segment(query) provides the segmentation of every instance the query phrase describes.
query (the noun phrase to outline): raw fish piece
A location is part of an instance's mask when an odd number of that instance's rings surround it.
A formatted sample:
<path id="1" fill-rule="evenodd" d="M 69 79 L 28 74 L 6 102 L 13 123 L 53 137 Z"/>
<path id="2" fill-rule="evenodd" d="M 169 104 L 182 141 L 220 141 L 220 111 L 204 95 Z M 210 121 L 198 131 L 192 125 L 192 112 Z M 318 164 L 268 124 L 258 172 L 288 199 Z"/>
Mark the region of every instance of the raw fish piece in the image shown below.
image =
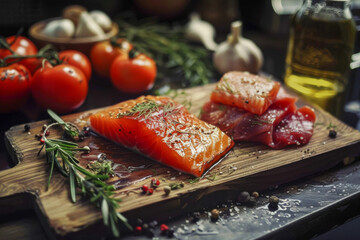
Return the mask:
<path id="1" fill-rule="evenodd" d="M 263 114 L 276 99 L 277 94 L 280 88 L 280 83 L 267 78 L 256 75 L 251 74 L 247 72 L 234 72 L 236 71 L 224 74 L 220 81 L 216 85 L 215 89 L 212 93 L 211 97 L 211 101 L 231 106 L 235 106 L 248 111 L 248 112 L 259 115 Z"/>
<path id="2" fill-rule="evenodd" d="M 168 97 L 142 96 L 136 99 L 125 101 L 105 109 L 90 117 L 90 125 L 93 130 L 102 136 L 125 147 L 138 152 L 154 160 L 176 169 L 193 175 L 199 177 L 229 152 L 235 143 L 229 137 L 218 128 L 212 125 L 200 120 L 188 112 L 186 108 Z"/>

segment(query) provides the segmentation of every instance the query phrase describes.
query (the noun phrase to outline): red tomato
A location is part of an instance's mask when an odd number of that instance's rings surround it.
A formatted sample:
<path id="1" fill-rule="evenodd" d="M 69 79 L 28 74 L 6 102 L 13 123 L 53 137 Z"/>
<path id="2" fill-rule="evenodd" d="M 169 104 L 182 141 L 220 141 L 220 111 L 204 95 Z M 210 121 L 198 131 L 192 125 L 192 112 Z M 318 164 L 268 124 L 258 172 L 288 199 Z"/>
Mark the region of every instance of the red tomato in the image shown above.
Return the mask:
<path id="1" fill-rule="evenodd" d="M 22 65 L 16 63 L 6 67 L 0 67 L 0 113 L 6 113 L 16 111 L 20 109 L 26 102 L 30 94 L 30 87 L 31 75 L 28 69 Z"/>
<path id="2" fill-rule="evenodd" d="M 125 59 L 128 55 L 128 52 L 134 47 L 130 43 L 123 39 L 118 39 L 115 44 L 110 41 L 106 41 L 98 43 L 93 47 L 90 54 L 90 58 L 93 65 L 94 71 L 99 75 L 103 77 L 110 77 L 110 67 L 113 61 L 119 56 Z"/>
<path id="3" fill-rule="evenodd" d="M 73 66 L 78 67 L 85 75 L 88 81 L 90 80 L 92 70 L 90 60 L 82 53 L 78 51 L 74 50 L 67 50 L 59 52 L 59 56 L 60 60 L 63 60 L 63 63 L 72 65 Z"/>
<path id="4" fill-rule="evenodd" d="M 37 49 L 35 45 L 32 41 L 25 37 L 21 36 L 11 36 L 6 38 L 6 42 L 9 44 L 11 49 L 17 54 L 22 56 L 29 55 L 33 55 L 37 53 Z M 20 63 L 28 68 L 32 73 L 36 71 L 32 69 L 39 63 L 34 63 L 34 61 L 38 61 L 38 59 L 34 58 L 30 58 L 28 59 L 24 59 L 19 62 Z M 2 59 L 12 54 L 8 49 L 4 48 L 0 48 L 0 58 Z M 8 63 L 16 59 L 9 59 Z"/>
<path id="5" fill-rule="evenodd" d="M 75 66 L 63 64 L 61 64 L 54 67 L 50 66 L 46 66 L 36 71 L 32 81 L 31 88 L 32 95 L 38 104 L 44 108 L 48 108 L 58 113 L 66 113 L 75 110 L 83 104 L 86 98 L 88 90 L 88 82 L 83 72 Z"/>
<path id="6" fill-rule="evenodd" d="M 132 58 L 131 57 L 124 59 L 120 56 L 115 59 L 111 66 L 110 73 L 110 77 L 114 85 L 121 91 L 134 94 L 143 92 L 152 88 L 154 83 L 157 71 L 155 62 L 150 58 L 144 54 L 140 54 Z"/>

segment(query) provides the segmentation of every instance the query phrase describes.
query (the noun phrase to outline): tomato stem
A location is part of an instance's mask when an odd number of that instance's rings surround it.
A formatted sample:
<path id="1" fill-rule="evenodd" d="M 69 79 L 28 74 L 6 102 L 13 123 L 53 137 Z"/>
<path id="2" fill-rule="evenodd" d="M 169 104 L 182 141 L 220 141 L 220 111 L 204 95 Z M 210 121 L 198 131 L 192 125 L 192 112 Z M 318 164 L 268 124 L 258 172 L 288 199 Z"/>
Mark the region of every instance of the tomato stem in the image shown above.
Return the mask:
<path id="1" fill-rule="evenodd" d="M 16 54 L 11 48 L 10 46 L 4 38 L 0 38 L 0 45 L 2 48 L 6 48 L 8 50 L 13 54 Z"/>

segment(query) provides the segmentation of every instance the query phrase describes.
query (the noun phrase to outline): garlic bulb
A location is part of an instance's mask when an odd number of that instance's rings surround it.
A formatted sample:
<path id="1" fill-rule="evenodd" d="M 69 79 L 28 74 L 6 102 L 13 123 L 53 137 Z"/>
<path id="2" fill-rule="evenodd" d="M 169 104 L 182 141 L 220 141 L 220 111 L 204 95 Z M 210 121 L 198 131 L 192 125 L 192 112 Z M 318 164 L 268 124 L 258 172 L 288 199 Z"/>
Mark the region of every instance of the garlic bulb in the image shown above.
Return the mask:
<path id="1" fill-rule="evenodd" d="M 196 13 L 192 13 L 190 17 L 190 21 L 187 25 L 185 33 L 186 38 L 190 40 L 199 42 L 203 43 L 205 47 L 209 50 L 213 51 L 217 48 L 217 44 L 214 40 L 215 34 L 215 30 L 213 26 L 209 23 L 205 21 L 201 20 L 199 14 Z"/>
<path id="2" fill-rule="evenodd" d="M 110 30 L 111 30 L 112 25 L 112 21 L 111 20 L 108 16 L 108 15 L 103 12 L 98 10 L 94 10 L 89 13 L 91 17 L 95 20 L 102 29 L 106 32 Z"/>
<path id="3" fill-rule="evenodd" d="M 100 27 L 98 23 L 96 23 L 94 19 L 90 16 L 88 12 L 84 11 L 80 14 L 79 20 L 75 34 L 75 37 L 83 37 L 100 36 L 104 36 L 105 34 L 101 27 Z"/>
<path id="4" fill-rule="evenodd" d="M 60 20 L 54 20 L 48 23 L 43 30 L 42 33 L 48 36 L 54 37 L 69 38 L 73 36 L 75 31 L 75 27 L 72 21 L 68 19 L 62 19 Z"/>
<path id="5" fill-rule="evenodd" d="M 240 21 L 232 22 L 232 33 L 228 37 L 227 41 L 220 44 L 213 56 L 213 62 L 215 67 L 219 73 L 225 73 L 229 71 L 247 71 L 253 73 L 257 73 L 261 69 L 263 61 L 263 57 L 261 52 L 259 48 L 250 40 L 242 37 L 241 32 L 242 28 L 242 24 Z"/>

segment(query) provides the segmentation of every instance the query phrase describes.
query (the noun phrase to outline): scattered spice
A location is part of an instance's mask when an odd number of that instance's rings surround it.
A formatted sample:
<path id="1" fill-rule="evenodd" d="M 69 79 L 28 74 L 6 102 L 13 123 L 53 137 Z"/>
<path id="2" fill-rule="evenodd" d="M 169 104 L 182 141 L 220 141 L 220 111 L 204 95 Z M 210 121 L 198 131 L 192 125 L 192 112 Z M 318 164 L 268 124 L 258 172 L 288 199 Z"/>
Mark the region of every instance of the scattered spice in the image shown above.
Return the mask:
<path id="1" fill-rule="evenodd" d="M 250 194 L 248 192 L 244 191 L 242 192 L 238 195 L 237 200 L 241 203 L 247 203 L 250 199 Z"/>
<path id="2" fill-rule="evenodd" d="M 163 189 L 166 195 L 169 195 L 171 191 L 171 187 L 169 186 L 165 186 Z"/>
<path id="3" fill-rule="evenodd" d="M 144 194 L 145 193 L 149 190 L 149 187 L 147 185 L 143 185 L 141 188 Z"/>
<path id="4" fill-rule="evenodd" d="M 252 197 L 256 198 L 255 199 L 259 198 L 259 193 L 257 192 L 253 192 L 252 195 Z"/>
<path id="5" fill-rule="evenodd" d="M 268 206 L 270 210 L 276 210 L 278 208 L 279 198 L 275 196 L 271 196 L 269 199 L 269 206 Z"/>
<path id="6" fill-rule="evenodd" d="M 138 235 L 142 233 L 142 227 L 140 226 L 136 226 L 135 229 L 135 234 Z"/>
<path id="7" fill-rule="evenodd" d="M 44 131 L 48 126 L 45 124 L 42 126 L 42 130 Z"/>
<path id="8" fill-rule="evenodd" d="M 169 227 L 165 224 L 161 224 L 160 228 L 162 236 L 163 235 L 167 235 L 167 233 L 169 229 Z"/>
<path id="9" fill-rule="evenodd" d="M 45 142 L 44 138 L 41 138 L 40 141 L 41 144 L 44 144 Z"/>
<path id="10" fill-rule="evenodd" d="M 329 135 L 327 135 L 331 138 L 336 138 L 337 134 L 336 130 L 334 129 L 330 129 L 329 131 Z"/>
<path id="11" fill-rule="evenodd" d="M 255 206 L 256 204 L 256 198 L 252 196 L 249 198 L 248 204 L 251 206 Z"/>
<path id="12" fill-rule="evenodd" d="M 220 211 L 217 209 L 213 209 L 211 212 L 211 218 L 214 222 L 215 221 L 219 218 Z"/>
<path id="13" fill-rule="evenodd" d="M 151 180 L 151 187 L 153 188 L 157 188 L 160 184 L 160 180 L 155 178 Z"/>
<path id="14" fill-rule="evenodd" d="M 98 155 L 98 159 L 94 161 L 91 161 L 87 166 L 91 171 L 98 175 L 98 174 L 103 175 L 114 175 L 113 167 L 113 163 L 112 161 L 107 159 L 106 156 L 107 155 L 102 153 Z"/>
<path id="15" fill-rule="evenodd" d="M 149 195 L 152 195 L 154 191 L 154 189 L 150 188 L 149 188 L 147 192 Z"/>
<path id="16" fill-rule="evenodd" d="M 31 128 L 29 124 L 25 124 L 24 126 L 24 130 L 25 132 L 29 132 Z"/>
<path id="17" fill-rule="evenodd" d="M 199 221 L 201 217 L 201 214 L 198 212 L 194 212 L 192 215 L 192 221 L 195 222 Z"/>

